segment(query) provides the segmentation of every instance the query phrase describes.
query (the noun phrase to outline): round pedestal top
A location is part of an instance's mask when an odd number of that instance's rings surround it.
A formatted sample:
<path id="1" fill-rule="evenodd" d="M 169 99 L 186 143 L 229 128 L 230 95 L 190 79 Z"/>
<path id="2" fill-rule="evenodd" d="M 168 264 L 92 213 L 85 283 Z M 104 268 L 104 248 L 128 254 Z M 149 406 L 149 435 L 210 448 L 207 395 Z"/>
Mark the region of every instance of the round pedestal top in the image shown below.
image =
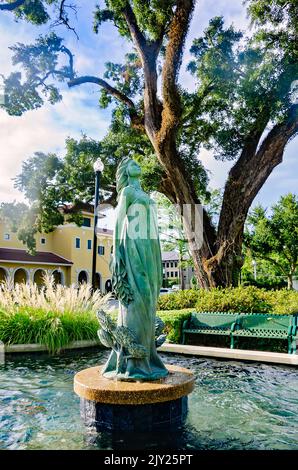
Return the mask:
<path id="1" fill-rule="evenodd" d="M 169 372 L 168 376 L 156 381 L 142 381 L 136 382 L 111 380 L 106 378 L 101 375 L 101 368 L 103 367 L 98 366 L 82 370 L 75 375 L 74 382 L 74 390 L 76 394 L 85 399 L 101 403 L 137 405 L 175 400 L 192 392 L 194 388 L 194 374 L 188 369 L 173 365 L 166 365 Z"/>

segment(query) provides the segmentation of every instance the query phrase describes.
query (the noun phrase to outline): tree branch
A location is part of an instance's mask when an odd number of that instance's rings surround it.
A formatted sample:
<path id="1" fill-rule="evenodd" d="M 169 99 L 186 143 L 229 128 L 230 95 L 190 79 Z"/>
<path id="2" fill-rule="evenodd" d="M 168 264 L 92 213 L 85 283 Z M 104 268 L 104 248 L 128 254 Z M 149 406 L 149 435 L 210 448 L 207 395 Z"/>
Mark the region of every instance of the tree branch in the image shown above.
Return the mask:
<path id="1" fill-rule="evenodd" d="M 251 163 L 255 169 L 255 174 L 252 178 L 248 178 L 246 185 L 246 190 L 250 200 L 252 202 L 254 198 L 269 176 L 275 167 L 282 162 L 285 147 L 290 140 L 295 136 L 298 131 L 298 106 L 297 104 L 290 107 L 288 114 L 283 122 L 276 124 L 266 137 L 253 158 Z"/>
<path id="2" fill-rule="evenodd" d="M 65 25 L 67 29 L 68 29 L 74 33 L 77 39 L 79 39 L 79 37 L 74 27 L 70 26 L 69 19 L 68 15 L 66 11 L 66 7 L 72 9 L 75 13 L 75 15 L 77 11 L 75 5 L 65 5 L 65 0 L 61 0 L 61 2 L 59 8 L 59 14 L 58 19 L 54 22 L 52 26 Z"/>
<path id="3" fill-rule="evenodd" d="M 176 10 L 169 28 L 168 41 L 162 75 L 162 92 L 164 103 L 164 107 L 162 115 L 162 124 L 159 137 L 160 140 L 164 139 L 170 129 L 176 129 L 179 124 L 181 116 L 181 101 L 179 91 L 177 85 L 177 78 L 181 63 L 184 44 L 188 30 L 191 17 L 194 7 L 194 0 L 178 0 Z"/>
<path id="4" fill-rule="evenodd" d="M 92 83 L 100 86 L 106 90 L 109 94 L 113 96 L 118 100 L 125 104 L 129 109 L 129 113 L 130 117 L 133 127 L 144 131 L 144 125 L 142 117 L 138 115 L 134 102 L 128 97 L 124 94 L 115 88 L 111 86 L 108 82 L 98 77 L 92 76 L 82 76 L 71 79 L 68 83 L 69 88 L 76 86 L 87 83 Z"/>
<path id="5" fill-rule="evenodd" d="M 142 60 L 142 62 L 146 53 L 147 42 L 145 37 L 141 31 L 137 23 L 137 21 L 133 11 L 129 3 L 127 2 L 125 7 L 123 10 L 123 14 L 127 24 L 133 41 L 135 45 Z"/>
<path id="6" fill-rule="evenodd" d="M 12 11 L 18 8 L 24 4 L 26 0 L 16 0 L 16 1 L 9 3 L 4 4 L 0 4 L 0 10 L 11 11 Z"/>
<path id="7" fill-rule="evenodd" d="M 70 50 L 65 46 L 63 45 L 61 48 L 61 52 L 62 52 L 68 55 L 69 59 L 70 74 L 70 78 L 74 78 L 74 57 Z"/>
<path id="8" fill-rule="evenodd" d="M 298 131 L 298 105 L 292 105 L 284 121 L 275 125 L 265 138 L 259 149 L 257 149 L 258 141 L 260 137 L 261 130 L 256 134 L 255 139 L 252 138 L 245 147 L 241 156 L 231 170 L 225 188 L 223 202 L 219 223 L 218 232 L 218 243 L 225 239 L 235 240 L 242 231 L 247 213 L 254 199 L 273 170 L 278 165 L 282 162 L 285 146 L 289 141 Z"/>
<path id="9" fill-rule="evenodd" d="M 163 40 L 165 31 L 162 27 L 158 37 L 155 41 L 148 41 L 138 26 L 134 12 L 127 0 L 125 8 L 123 10 L 123 15 L 126 21 L 133 42 L 136 48 L 143 66 L 145 87 L 144 92 L 144 112 L 145 116 L 144 123 L 148 135 L 153 144 L 154 135 L 160 126 L 161 118 L 161 111 L 162 107 L 157 96 L 157 77 L 156 62 Z"/>
<path id="10" fill-rule="evenodd" d="M 69 88 L 76 86 L 87 83 L 91 83 L 96 84 L 100 86 L 105 89 L 108 93 L 112 95 L 125 104 L 130 108 L 135 108 L 133 101 L 121 92 L 115 88 L 113 87 L 104 80 L 98 77 L 92 76 L 80 76 L 82 77 L 78 77 L 71 79 L 68 83 Z"/>

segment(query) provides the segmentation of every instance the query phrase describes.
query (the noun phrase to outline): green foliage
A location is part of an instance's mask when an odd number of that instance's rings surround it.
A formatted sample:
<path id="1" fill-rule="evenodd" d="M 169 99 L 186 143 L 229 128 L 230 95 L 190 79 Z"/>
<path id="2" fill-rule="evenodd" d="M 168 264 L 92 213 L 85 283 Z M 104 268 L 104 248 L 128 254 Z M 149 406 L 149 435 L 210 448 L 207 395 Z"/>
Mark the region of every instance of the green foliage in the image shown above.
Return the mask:
<path id="1" fill-rule="evenodd" d="M 215 311 L 232 312 L 255 313 L 273 313 L 277 314 L 290 313 L 298 313 L 298 292 L 283 290 L 274 291 L 274 290 L 268 291 L 252 286 L 246 287 L 230 288 L 222 289 L 218 288 L 207 291 L 201 290 L 196 306 L 196 311 Z"/>
<path id="2" fill-rule="evenodd" d="M 281 197 L 278 203 L 272 207 L 271 215 L 266 215 L 266 210 L 259 206 L 254 209 L 249 216 L 247 222 L 247 228 L 245 236 L 245 242 L 254 257 L 266 260 L 271 264 L 277 267 L 284 276 L 288 277 L 290 289 L 292 286 L 292 279 L 298 265 L 298 198 L 293 194 L 289 194 Z"/>
<path id="3" fill-rule="evenodd" d="M 250 276 L 245 277 L 245 280 L 242 276 L 242 281 L 241 285 L 244 286 L 249 286 L 249 285 L 268 290 L 276 290 L 283 289 L 287 287 L 287 283 L 283 278 L 263 276 L 257 276 L 259 277 L 255 280 L 252 274 L 248 275 Z"/>
<path id="4" fill-rule="evenodd" d="M 20 224 L 20 221 L 28 210 L 27 204 L 15 202 L 9 203 L 0 203 L 0 215 L 1 219 L 5 221 L 5 222 L 13 233 L 16 233 Z"/>
<path id="5" fill-rule="evenodd" d="M 24 20 L 35 25 L 40 25 L 44 24 L 48 22 L 50 18 L 47 9 L 48 6 L 57 4 L 60 2 L 57 0 L 26 0 L 20 6 L 12 10 L 15 17 L 16 21 Z M 9 3 L 14 3 L 14 0 L 2 0 L 2 3 L 8 4 Z M 1 1 L 0 6 L 1 8 Z"/>
<path id="6" fill-rule="evenodd" d="M 161 310 L 176 310 L 194 307 L 198 298 L 199 291 L 190 289 L 188 290 L 181 290 L 174 293 L 161 295 L 158 301 L 158 308 Z"/>
<path id="7" fill-rule="evenodd" d="M 266 260 L 258 259 L 253 258 L 251 251 L 244 246 L 243 249 L 244 257 L 245 255 L 244 263 L 241 270 L 241 285 L 243 286 L 252 285 L 257 287 L 264 288 L 268 290 L 273 289 L 273 290 L 285 288 L 287 287 L 287 282 L 282 272 L 276 264 L 272 264 Z M 253 263 L 256 263 L 256 273 L 254 272 L 254 268 Z M 258 276 L 255 280 L 255 273 Z"/>
<path id="8" fill-rule="evenodd" d="M 166 29 L 173 15 L 175 3 L 177 3 L 173 0 L 133 0 L 133 9 L 137 23 L 143 34 L 149 39 L 153 40 L 158 38 L 163 30 Z M 105 4 L 106 8 L 101 8 L 97 5 L 94 15 L 94 30 L 97 34 L 99 32 L 99 28 L 105 21 L 112 21 L 116 26 L 121 35 L 130 39 L 128 27 L 123 15 L 123 11 L 127 4 L 126 0 L 105 0 Z"/>
<path id="9" fill-rule="evenodd" d="M 267 291 L 255 286 L 244 286 L 246 287 L 228 288 L 215 288 L 208 290 L 186 290 L 160 296 L 158 304 L 158 308 L 164 311 L 187 309 L 199 311 L 218 312 L 232 312 L 255 313 L 274 313 L 278 314 L 289 313 L 298 313 L 298 292 L 285 290 L 271 290 Z"/>
<path id="10" fill-rule="evenodd" d="M 174 310 L 162 311 L 158 311 L 157 314 L 165 324 L 164 332 L 167 334 L 167 342 L 176 343 L 181 342 L 181 335 L 183 322 L 188 318 L 192 309 L 186 309 L 178 310 Z"/>
<path id="11" fill-rule="evenodd" d="M 184 95 L 185 105 L 185 138 L 191 141 L 194 149 L 199 147 L 202 143 L 216 151 L 216 157 L 223 159 L 235 159 L 249 138 L 262 132 L 267 122 L 279 122 L 291 106 L 291 91 L 292 83 L 298 75 L 297 32 L 293 25 L 290 31 L 284 30 L 288 41 L 280 41 L 278 47 L 272 43 L 272 38 L 261 33 L 259 28 L 251 38 L 241 42 L 243 34 L 232 27 L 225 28 L 223 18 L 217 16 L 211 20 L 202 37 L 194 40 L 191 51 L 194 58 L 189 65 L 189 70 L 197 79 L 197 93 Z M 273 2 L 279 15 L 284 15 L 281 3 L 286 3 L 295 9 L 294 2 Z M 278 37 L 282 34 L 273 22 L 270 26 Z M 255 1 L 248 4 L 261 4 L 264 11 L 268 2 Z M 260 26 L 261 14 L 256 25 Z"/>
<path id="12" fill-rule="evenodd" d="M 30 209 L 26 204 L 22 203 L 12 202 L 14 203 L 2 203 L 0 206 L 0 218 L 3 219 L 12 232 L 16 233 L 19 240 L 23 242 L 29 253 L 35 254 L 36 244 L 35 236 L 38 230 L 37 222 L 38 218 L 38 212 L 34 204 Z"/>
<path id="13" fill-rule="evenodd" d="M 40 36 L 36 39 L 35 44 L 27 45 L 19 43 L 9 48 L 13 51 L 12 64 L 20 67 L 23 72 L 13 72 L 7 77 L 3 77 L 3 86 L 5 87 L 6 95 L 5 104 L 0 105 L 9 113 L 7 114 L 21 116 L 25 111 L 40 108 L 46 99 L 53 104 L 63 99 L 56 85 L 57 82 L 68 80 L 74 76 L 71 53 L 63 44 L 63 40 L 53 32 L 44 37 Z"/>
<path id="14" fill-rule="evenodd" d="M 65 312 L 61 313 L 55 312 L 48 312 L 41 309 L 27 308 L 18 307 L 14 314 L 8 314 L 2 310 L 0 312 L 0 340 L 6 344 L 27 344 L 36 343 L 45 345 L 50 353 L 54 353 L 66 346 L 71 342 L 82 340 L 96 340 L 98 325 L 94 312 Z"/>
<path id="15" fill-rule="evenodd" d="M 87 340 L 97 340 L 98 321 L 94 312 L 49 312 L 42 309 L 25 307 L 16 307 L 16 311 L 12 314 L 0 309 L 0 340 L 5 344 L 30 344 L 35 343 L 45 345 L 50 353 L 58 352 L 70 343 L 74 341 Z M 167 341 L 174 342 L 179 342 L 181 333 L 182 322 L 186 320 L 190 313 L 187 309 L 181 311 L 170 311 L 157 313 L 165 324 L 165 332 L 167 335 Z M 116 318 L 115 312 L 112 318 Z"/>
<path id="16" fill-rule="evenodd" d="M 202 311 L 235 312 L 241 312 L 245 313 L 249 312 L 258 313 L 265 313 L 270 311 L 271 306 L 268 300 L 267 294 L 265 290 L 259 289 L 253 286 L 249 286 L 247 287 L 228 288 L 224 289 L 216 288 L 206 291 L 200 290 L 199 296 L 196 305 L 196 311 Z"/>
<path id="17" fill-rule="evenodd" d="M 275 291 L 269 291 L 265 294 L 271 306 L 271 312 L 273 313 L 280 314 L 284 313 L 289 314 L 298 313 L 298 292 L 294 291 L 290 291 L 285 289 L 281 290 Z"/>

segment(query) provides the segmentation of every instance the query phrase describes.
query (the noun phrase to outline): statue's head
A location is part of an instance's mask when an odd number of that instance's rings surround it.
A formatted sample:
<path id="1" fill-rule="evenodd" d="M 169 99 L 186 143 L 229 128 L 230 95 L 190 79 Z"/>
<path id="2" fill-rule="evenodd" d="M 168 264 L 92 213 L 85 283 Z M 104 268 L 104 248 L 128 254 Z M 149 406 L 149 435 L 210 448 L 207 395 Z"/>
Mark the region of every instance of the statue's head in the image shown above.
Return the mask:
<path id="1" fill-rule="evenodd" d="M 140 176 L 141 174 L 141 169 L 139 165 L 132 159 L 128 157 L 125 157 L 119 164 L 117 169 L 116 176 L 116 185 L 117 193 L 119 194 L 123 188 L 124 188 L 129 185 L 129 177 L 133 177 L 135 178 Z"/>

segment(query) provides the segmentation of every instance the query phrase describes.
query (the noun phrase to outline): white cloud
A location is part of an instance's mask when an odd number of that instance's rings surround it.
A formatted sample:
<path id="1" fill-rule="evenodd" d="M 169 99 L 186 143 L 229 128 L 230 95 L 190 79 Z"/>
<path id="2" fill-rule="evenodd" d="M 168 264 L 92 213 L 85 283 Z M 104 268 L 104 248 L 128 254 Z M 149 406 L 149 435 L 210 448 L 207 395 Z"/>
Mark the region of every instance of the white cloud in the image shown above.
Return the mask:
<path id="1" fill-rule="evenodd" d="M 0 158 L 1 164 L 0 187 L 0 201 L 8 201 L 14 199 L 23 200 L 22 195 L 13 188 L 12 178 L 20 172 L 23 161 L 36 151 L 51 152 L 57 152 L 63 156 L 65 140 L 68 136 L 79 138 L 82 133 L 87 133 L 91 138 L 100 139 L 104 135 L 109 123 L 100 113 L 98 108 L 93 106 L 85 106 L 85 102 L 89 97 L 88 91 L 78 90 L 65 91 L 64 100 L 53 108 L 51 105 L 46 105 L 40 109 L 28 112 L 19 117 L 8 116 L 4 110 L 0 111 L 0 133 L 1 147 Z"/>

